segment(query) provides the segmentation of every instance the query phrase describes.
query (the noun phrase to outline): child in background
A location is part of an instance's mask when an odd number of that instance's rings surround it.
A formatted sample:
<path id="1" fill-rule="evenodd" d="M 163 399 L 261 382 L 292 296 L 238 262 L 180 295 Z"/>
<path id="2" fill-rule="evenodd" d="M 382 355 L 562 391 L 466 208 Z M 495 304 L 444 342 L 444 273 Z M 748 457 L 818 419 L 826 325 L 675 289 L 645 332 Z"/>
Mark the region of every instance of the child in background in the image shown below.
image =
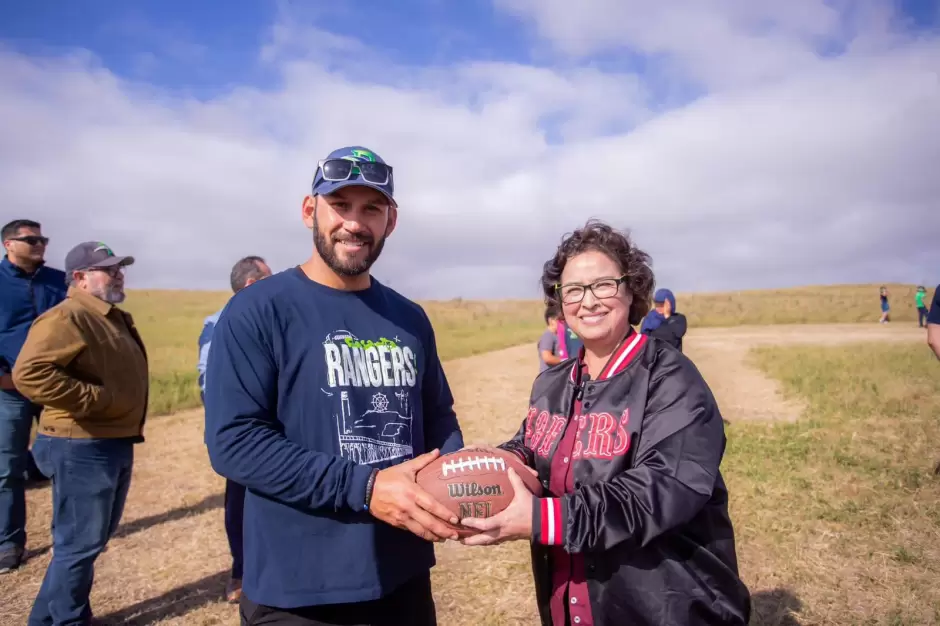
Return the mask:
<path id="1" fill-rule="evenodd" d="M 924 300 L 926 294 L 926 290 L 924 286 L 918 286 L 915 296 L 915 303 L 918 313 L 918 317 L 919 327 L 923 328 L 926 327 L 926 322 L 928 315 L 928 310 Z"/>
<path id="2" fill-rule="evenodd" d="M 559 311 L 554 307 L 550 306 L 545 309 L 544 317 L 547 328 L 541 336 L 538 342 L 538 349 L 540 372 L 544 371 L 550 367 L 562 362 L 565 359 L 559 355 L 559 342 L 557 334 L 557 329 L 560 324 L 559 319 Z"/>
<path id="3" fill-rule="evenodd" d="M 883 324 L 890 322 L 890 308 L 888 300 L 888 289 L 883 285 L 880 289 L 880 297 L 882 314 L 879 322 Z"/>

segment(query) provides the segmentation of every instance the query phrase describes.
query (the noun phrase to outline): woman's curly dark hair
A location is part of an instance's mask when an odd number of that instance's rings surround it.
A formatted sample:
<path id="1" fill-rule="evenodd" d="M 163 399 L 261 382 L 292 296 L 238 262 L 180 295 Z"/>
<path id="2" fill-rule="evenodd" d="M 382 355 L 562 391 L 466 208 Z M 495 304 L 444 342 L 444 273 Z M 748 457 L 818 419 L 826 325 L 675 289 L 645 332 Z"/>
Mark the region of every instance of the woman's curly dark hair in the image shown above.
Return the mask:
<path id="1" fill-rule="evenodd" d="M 650 310 L 652 293 L 654 285 L 654 276 L 651 266 L 651 257 L 632 243 L 628 235 L 599 220 L 589 220 L 585 225 L 564 237 L 554 256 L 544 264 L 541 284 L 547 306 L 561 308 L 560 296 L 555 288 L 560 284 L 562 273 L 568 260 L 587 251 L 596 250 L 608 256 L 616 262 L 625 278 L 625 285 L 633 295 L 633 300 L 629 314 L 629 324 L 634 325 L 639 324 Z"/>

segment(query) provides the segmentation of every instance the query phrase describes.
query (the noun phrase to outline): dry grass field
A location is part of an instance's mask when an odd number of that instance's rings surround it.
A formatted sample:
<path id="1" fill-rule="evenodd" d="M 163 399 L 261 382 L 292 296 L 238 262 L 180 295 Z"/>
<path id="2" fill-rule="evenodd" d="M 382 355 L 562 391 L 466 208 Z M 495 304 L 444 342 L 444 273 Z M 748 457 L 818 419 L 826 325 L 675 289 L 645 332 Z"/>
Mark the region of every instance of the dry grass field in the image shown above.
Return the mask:
<path id="1" fill-rule="evenodd" d="M 152 385 L 151 408 L 156 415 L 199 406 L 196 369 L 198 337 L 205 317 L 222 307 L 231 294 L 224 292 L 167 291 L 130 291 L 125 308 L 133 313 L 150 352 Z M 857 285 L 711 294 L 677 294 L 678 308 L 689 317 L 690 327 L 818 323 L 848 323 L 876 321 L 879 316 L 878 285 Z M 453 300 L 422 302 L 434 325 L 442 358 L 446 360 L 478 354 L 536 340 L 543 328 L 542 305 L 537 301 L 474 301 Z M 894 321 L 907 324 L 917 319 L 913 305 L 914 285 L 889 285 Z"/>
<path id="2" fill-rule="evenodd" d="M 940 376 L 917 325 L 848 324 L 692 329 L 687 350 L 713 388 L 727 420 L 729 445 L 723 468 L 732 495 L 731 512 L 737 528 L 741 571 L 754 596 L 754 625 L 769 626 L 802 624 L 875 625 L 940 624 L 940 592 L 936 584 L 940 562 L 940 480 L 930 471 L 940 452 Z M 235 608 L 220 601 L 229 566 L 221 506 L 222 480 L 211 471 L 202 444 L 202 412 L 188 411 L 150 421 L 147 444 L 140 446 L 124 522 L 98 566 L 93 594 L 94 612 L 107 624 L 209 625 L 238 623 Z M 457 544 L 441 545 L 433 576 L 440 623 L 451 625 L 526 625 L 536 623 L 526 544 L 519 543 L 493 548 L 466 548 Z M 498 442 L 513 434 L 521 419 L 536 366 L 534 346 L 524 345 L 445 362 L 467 442 Z M 44 487 L 29 491 L 28 523 L 30 559 L 21 570 L 0 578 L 0 624 L 22 624 L 49 560 L 49 490 Z"/>
<path id="3" fill-rule="evenodd" d="M 151 409 L 154 414 L 165 414 L 200 405 L 197 381 L 198 339 L 205 317 L 220 309 L 231 295 L 225 292 L 167 291 L 130 291 L 124 308 L 132 313 L 148 349 L 151 362 Z M 422 302 L 434 326 L 442 360 L 464 357 L 507 347 L 536 339 L 544 326 L 539 303 L 531 301 L 497 301 L 487 302 L 454 300 L 445 302 Z"/>

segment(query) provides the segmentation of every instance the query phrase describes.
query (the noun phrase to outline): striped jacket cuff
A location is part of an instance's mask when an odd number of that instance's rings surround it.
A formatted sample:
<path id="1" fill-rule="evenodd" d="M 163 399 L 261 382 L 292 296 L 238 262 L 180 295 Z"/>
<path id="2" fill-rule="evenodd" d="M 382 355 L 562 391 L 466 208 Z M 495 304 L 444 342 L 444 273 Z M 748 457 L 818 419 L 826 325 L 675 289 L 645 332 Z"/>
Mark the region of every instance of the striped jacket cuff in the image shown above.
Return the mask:
<path id="1" fill-rule="evenodd" d="M 564 503 L 561 498 L 534 498 L 533 503 L 533 531 L 535 543 L 551 546 L 559 546 L 564 545 L 565 529 L 565 520 Z"/>

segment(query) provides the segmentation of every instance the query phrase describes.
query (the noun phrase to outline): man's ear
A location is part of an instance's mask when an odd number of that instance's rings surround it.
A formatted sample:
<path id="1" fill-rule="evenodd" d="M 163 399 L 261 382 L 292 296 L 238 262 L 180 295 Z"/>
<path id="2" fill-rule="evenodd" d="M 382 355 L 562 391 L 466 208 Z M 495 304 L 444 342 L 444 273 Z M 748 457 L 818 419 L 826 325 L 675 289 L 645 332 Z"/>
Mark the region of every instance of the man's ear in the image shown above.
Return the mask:
<path id="1" fill-rule="evenodd" d="M 397 224 L 397 220 L 398 214 L 397 207 L 390 206 L 388 210 L 388 221 L 386 229 L 385 238 L 392 234 Z"/>
<path id="2" fill-rule="evenodd" d="M 308 195 L 304 197 L 302 205 L 302 218 L 306 227 L 309 229 L 313 229 L 314 225 L 314 215 L 317 203 L 317 198 L 313 196 Z"/>

